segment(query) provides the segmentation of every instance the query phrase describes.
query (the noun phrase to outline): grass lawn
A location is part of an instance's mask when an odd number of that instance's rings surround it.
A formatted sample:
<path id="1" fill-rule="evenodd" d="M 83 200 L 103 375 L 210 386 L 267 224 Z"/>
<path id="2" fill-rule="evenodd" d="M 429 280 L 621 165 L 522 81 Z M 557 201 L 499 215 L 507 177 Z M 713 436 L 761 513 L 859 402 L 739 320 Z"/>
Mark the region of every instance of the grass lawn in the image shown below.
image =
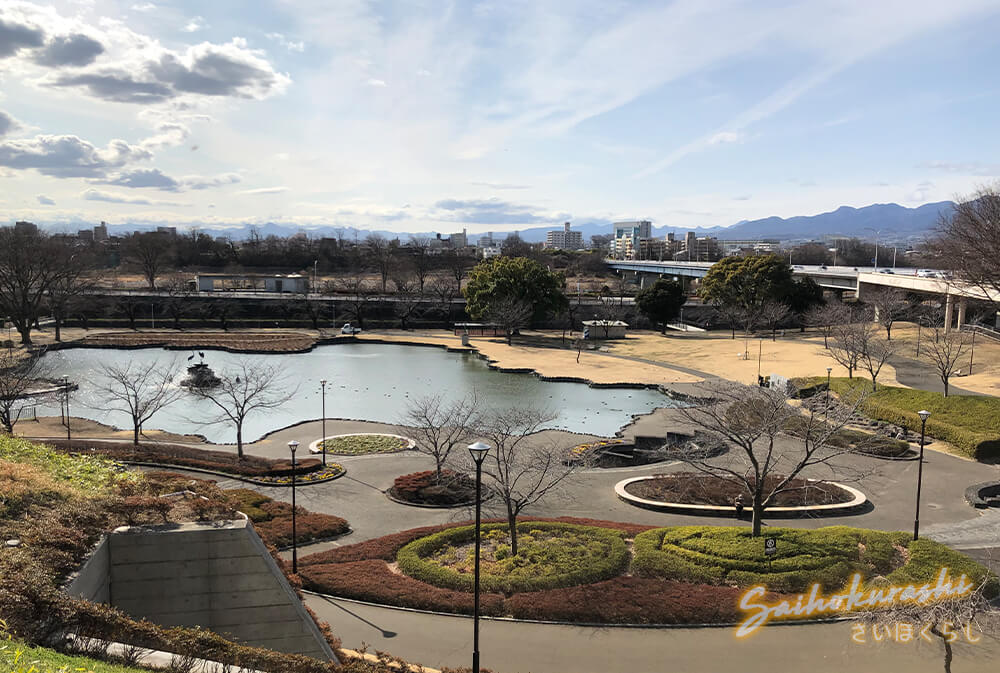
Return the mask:
<path id="1" fill-rule="evenodd" d="M 85 657 L 67 655 L 45 648 L 29 646 L 14 640 L 0 641 L 0 670 L 7 673 L 147 673 L 150 669 L 123 666 L 99 661 Z"/>
<path id="2" fill-rule="evenodd" d="M 864 401 L 861 411 L 869 417 L 907 427 L 910 431 L 920 432 L 921 423 L 916 411 L 925 410 L 932 412 L 926 428 L 928 436 L 943 440 L 953 445 L 964 455 L 977 459 L 1000 456 L 1000 398 L 989 396 L 944 395 L 936 392 L 882 385 Z M 870 382 L 860 378 L 851 379 L 841 377 L 831 379 L 831 390 L 841 396 L 849 395 L 856 389 L 870 391 Z M 823 376 L 796 380 L 800 390 L 819 391 L 826 381 Z"/>

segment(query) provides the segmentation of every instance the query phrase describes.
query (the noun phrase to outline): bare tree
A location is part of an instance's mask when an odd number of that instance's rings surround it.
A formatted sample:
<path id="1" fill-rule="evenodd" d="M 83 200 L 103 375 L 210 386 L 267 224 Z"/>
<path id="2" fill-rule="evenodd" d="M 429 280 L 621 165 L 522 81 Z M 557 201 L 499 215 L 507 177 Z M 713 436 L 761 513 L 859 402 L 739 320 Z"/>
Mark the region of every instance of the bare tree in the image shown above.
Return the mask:
<path id="1" fill-rule="evenodd" d="M 181 320 L 188 308 L 192 292 L 189 288 L 188 280 L 180 274 L 174 274 L 168 278 L 161 284 L 161 288 L 167 291 L 167 297 L 165 303 L 165 307 L 173 322 L 173 328 L 181 330 Z"/>
<path id="2" fill-rule="evenodd" d="M 855 337 L 859 350 L 858 362 L 861 368 L 868 372 L 872 381 L 872 391 L 875 392 L 877 388 L 877 378 L 881 370 L 888 360 L 895 353 L 896 345 L 887 340 L 883 340 L 875 334 L 876 329 L 869 324 L 858 324 Z"/>
<path id="3" fill-rule="evenodd" d="M 846 321 L 835 325 L 832 329 L 832 339 L 828 354 L 839 364 L 847 368 L 849 378 L 853 378 L 854 371 L 858 368 L 861 356 L 866 340 L 870 338 L 872 329 L 862 316 L 861 322 L 856 322 L 854 317 L 849 317 Z"/>
<path id="4" fill-rule="evenodd" d="M 432 268 L 434 261 L 430 253 L 431 245 L 430 238 L 412 236 L 407 246 L 411 252 L 411 265 L 417 281 L 418 291 L 423 294 L 427 278 Z"/>
<path id="5" fill-rule="evenodd" d="M 493 447 L 484 462 L 483 473 L 489 481 L 491 490 L 498 497 L 507 517 L 511 541 L 511 554 L 518 555 L 516 522 L 518 516 L 528 507 L 538 502 L 558 489 L 575 470 L 575 465 L 564 465 L 565 450 L 534 435 L 555 418 L 554 414 L 542 409 L 516 407 L 489 411 L 479 432 Z"/>
<path id="6" fill-rule="evenodd" d="M 437 278 L 430 286 L 430 291 L 434 299 L 434 304 L 436 309 L 446 322 L 450 322 L 455 300 L 460 294 L 460 290 L 459 283 L 448 278 Z"/>
<path id="7" fill-rule="evenodd" d="M 903 628 L 904 638 L 930 640 L 931 635 L 939 640 L 942 646 L 942 660 L 944 673 L 951 673 L 954 654 L 952 643 L 960 638 L 974 642 L 984 637 L 995 639 L 1000 633 L 1000 609 L 986 597 L 990 594 L 989 584 L 994 578 L 987 573 L 982 581 L 966 595 L 949 597 L 931 602 L 910 601 L 894 603 L 890 608 L 859 611 L 856 615 L 859 627 L 866 631 L 870 627 L 873 633 L 894 634 L 898 639 L 899 630 Z M 881 584 L 889 584 L 884 579 Z"/>
<path id="8" fill-rule="evenodd" d="M 163 366 L 157 361 L 142 363 L 131 360 L 124 365 L 114 364 L 103 366 L 101 372 L 104 380 L 95 384 L 95 388 L 101 395 L 101 407 L 128 413 L 133 423 L 133 444 L 138 445 L 143 425 L 157 413 L 179 399 L 184 390 L 173 384 L 175 363 L 169 363 Z"/>
<path id="9" fill-rule="evenodd" d="M 593 319 L 599 323 L 594 328 L 600 334 L 589 334 L 590 338 L 599 338 L 608 339 L 610 334 L 611 328 L 615 322 L 622 321 L 626 314 L 626 309 L 620 302 L 620 300 L 613 297 L 601 297 L 596 305 L 592 306 L 594 312 Z"/>
<path id="10" fill-rule="evenodd" d="M 155 232 L 135 233 L 124 242 L 124 247 L 127 258 L 137 266 L 146 280 L 149 289 L 156 289 L 156 280 L 171 263 L 174 250 L 174 245 L 167 234 Z"/>
<path id="11" fill-rule="evenodd" d="M 81 263 L 73 264 L 61 274 L 54 278 L 48 288 L 46 302 L 53 319 L 55 330 L 53 339 L 57 342 L 61 341 L 61 330 L 66 318 L 76 307 L 83 303 L 82 297 L 93 288 L 93 283 L 84 279 L 85 264 L 81 260 Z"/>
<path id="12" fill-rule="evenodd" d="M 939 238 L 931 245 L 941 262 L 953 270 L 957 278 L 982 290 L 986 296 L 1000 296 L 1000 183 L 982 187 L 966 198 L 956 198 L 953 213 L 942 214 L 938 224 Z"/>
<path id="13" fill-rule="evenodd" d="M 54 284 L 66 278 L 78 278 L 85 261 L 82 252 L 66 242 L 38 232 L 27 232 L 3 226 L 0 230 L 0 315 L 7 315 L 18 331 L 23 345 L 31 345 L 31 332 L 37 325 L 41 311 Z"/>
<path id="14" fill-rule="evenodd" d="M 13 427 L 19 420 L 26 394 L 48 374 L 49 369 L 42 361 L 42 351 L 32 352 L 24 352 L 5 349 L 0 351 L 0 425 L 8 435 L 13 435 Z"/>
<path id="15" fill-rule="evenodd" d="M 865 293 L 865 300 L 874 307 L 874 319 L 886 330 L 887 340 L 891 340 L 891 330 L 893 325 L 905 312 L 909 305 L 903 292 L 895 288 L 884 288 L 870 291 Z"/>
<path id="16" fill-rule="evenodd" d="M 416 285 L 415 277 L 405 272 L 393 274 L 393 282 L 396 288 L 396 292 L 392 302 L 392 308 L 395 315 L 400 319 L 401 329 L 406 330 L 410 319 L 416 317 L 423 306 L 423 293 Z"/>
<path id="17" fill-rule="evenodd" d="M 735 334 L 737 326 L 743 325 L 743 319 L 746 312 L 743 307 L 734 302 L 713 302 L 712 306 L 715 310 L 725 321 L 731 329 L 731 336 L 735 341 Z"/>
<path id="18" fill-rule="evenodd" d="M 220 375 L 221 385 L 214 388 L 190 388 L 191 392 L 214 405 L 216 413 L 209 419 L 208 423 L 232 424 L 235 428 L 238 457 L 243 458 L 243 425 L 247 417 L 253 413 L 270 411 L 280 408 L 290 400 L 297 391 L 297 386 L 290 386 L 278 367 L 247 360 L 243 360 L 229 371 L 224 372 Z"/>
<path id="19" fill-rule="evenodd" d="M 459 286 L 459 288 L 472 262 L 468 256 L 454 250 L 446 250 L 442 255 L 443 264 Z"/>
<path id="20" fill-rule="evenodd" d="M 968 343 L 965 334 L 955 331 L 948 331 L 935 327 L 933 331 L 933 337 L 923 342 L 924 355 L 934 367 L 943 385 L 944 397 L 948 397 L 950 379 L 958 369 L 959 361 L 965 356 Z"/>
<path id="21" fill-rule="evenodd" d="M 778 437 L 800 413 L 788 403 L 787 391 L 743 385 L 732 381 L 709 385 L 706 392 L 711 401 L 703 405 L 681 408 L 683 416 L 702 431 L 731 445 L 733 449 L 722 460 L 705 458 L 688 452 L 686 448 L 672 450 L 671 455 L 708 475 L 733 479 L 742 484 L 750 498 L 752 509 L 752 534 L 759 537 L 764 513 L 779 494 L 794 488 L 793 482 L 804 470 L 821 466 L 833 468 L 830 461 L 847 450 L 830 447 L 830 438 L 846 424 L 860 402 L 860 396 L 851 404 L 842 404 L 823 412 L 823 419 L 813 410 L 803 417 L 794 439 L 779 448 Z M 842 479 L 848 467 L 836 466 L 838 479 Z"/>
<path id="22" fill-rule="evenodd" d="M 463 398 L 453 400 L 440 393 L 415 398 L 408 405 L 405 412 L 403 422 L 416 436 L 416 450 L 433 458 L 435 462 L 436 480 L 440 482 L 443 468 L 447 465 L 454 450 L 469 443 L 481 418 L 481 402 L 474 391 Z"/>
<path id="23" fill-rule="evenodd" d="M 393 259 L 392 250 L 389 243 L 385 238 L 378 234 L 370 234 L 366 239 L 365 243 L 372 260 L 381 278 L 381 290 L 382 294 L 386 293 L 387 282 L 393 263 Z"/>
<path id="24" fill-rule="evenodd" d="M 786 303 L 768 299 L 762 302 L 756 310 L 757 318 L 760 324 L 767 326 L 770 330 L 772 335 L 772 340 L 774 342 L 777 325 L 791 314 L 791 309 Z"/>
<path id="25" fill-rule="evenodd" d="M 829 339 L 833 334 L 835 327 L 848 321 L 850 311 L 843 303 L 831 301 L 825 304 L 813 307 L 805 315 L 806 325 L 817 329 L 824 336 L 824 348 L 829 349 Z"/>
<path id="26" fill-rule="evenodd" d="M 490 322 L 504 329 L 508 345 L 511 345 L 514 332 L 528 324 L 534 312 L 532 304 L 528 301 L 511 296 L 498 297 L 492 302 L 486 314 Z"/>
<path id="27" fill-rule="evenodd" d="M 342 280 L 339 284 L 338 289 L 345 293 L 348 311 L 354 322 L 358 328 L 364 328 L 364 318 L 367 306 L 371 299 L 371 290 L 361 274 L 357 273 Z"/>

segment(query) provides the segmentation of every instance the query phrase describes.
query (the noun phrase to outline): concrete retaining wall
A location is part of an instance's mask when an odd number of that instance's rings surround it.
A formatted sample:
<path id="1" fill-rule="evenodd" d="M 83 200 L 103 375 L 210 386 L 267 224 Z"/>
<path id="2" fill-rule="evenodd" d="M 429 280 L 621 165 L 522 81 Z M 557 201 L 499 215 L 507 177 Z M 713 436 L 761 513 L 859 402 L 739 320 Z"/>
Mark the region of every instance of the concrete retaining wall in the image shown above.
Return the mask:
<path id="1" fill-rule="evenodd" d="M 166 626 L 201 626 L 244 644 L 328 660 L 336 657 L 248 520 L 210 524 L 191 523 L 172 527 L 120 528 L 106 539 L 68 587 L 70 594 L 96 601 L 107 602 L 133 616 Z"/>

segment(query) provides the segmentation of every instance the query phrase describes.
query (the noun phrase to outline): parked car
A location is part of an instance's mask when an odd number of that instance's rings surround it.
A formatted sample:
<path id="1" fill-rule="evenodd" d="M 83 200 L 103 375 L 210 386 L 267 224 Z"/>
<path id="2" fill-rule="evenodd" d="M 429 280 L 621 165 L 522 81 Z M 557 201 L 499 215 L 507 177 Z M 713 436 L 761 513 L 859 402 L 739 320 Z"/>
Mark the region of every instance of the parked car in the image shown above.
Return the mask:
<path id="1" fill-rule="evenodd" d="M 353 326 L 349 323 L 347 323 L 342 326 L 341 333 L 344 334 L 349 334 L 351 335 L 361 333 L 363 329 Z"/>
<path id="2" fill-rule="evenodd" d="M 916 277 L 929 278 L 934 278 L 938 277 L 938 272 L 928 269 L 919 269 L 916 273 Z"/>
<path id="3" fill-rule="evenodd" d="M 884 268 L 879 270 L 878 269 L 878 273 L 887 274 L 894 274 L 893 270 L 888 268 Z"/>

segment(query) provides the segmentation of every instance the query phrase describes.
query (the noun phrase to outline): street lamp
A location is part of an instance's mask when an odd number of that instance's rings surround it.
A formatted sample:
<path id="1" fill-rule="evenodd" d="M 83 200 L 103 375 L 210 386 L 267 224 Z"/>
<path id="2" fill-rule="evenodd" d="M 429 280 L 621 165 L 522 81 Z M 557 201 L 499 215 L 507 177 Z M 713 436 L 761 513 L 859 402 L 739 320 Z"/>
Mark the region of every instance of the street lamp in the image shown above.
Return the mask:
<path id="1" fill-rule="evenodd" d="M 288 441 L 288 446 L 291 453 L 292 474 L 292 564 L 293 574 L 297 574 L 297 546 L 296 523 L 296 453 L 299 443 L 295 440 Z"/>
<path id="2" fill-rule="evenodd" d="M 320 445 L 321 449 L 323 467 L 326 467 L 326 459 L 325 442 L 326 436 L 325 423 L 326 419 L 325 406 L 325 390 L 327 382 L 326 378 L 320 381 L 322 389 L 322 437 Z"/>
<path id="3" fill-rule="evenodd" d="M 71 431 L 70 424 L 71 426 L 70 407 L 70 394 L 68 377 L 63 375 L 62 380 L 65 398 L 66 416 L 66 427 L 67 441 L 71 441 Z"/>
<path id="4" fill-rule="evenodd" d="M 874 263 L 875 271 L 878 271 L 878 242 L 881 231 L 873 228 L 866 228 L 866 230 L 874 232 L 875 236 L 874 242 L 875 240 Z"/>
<path id="5" fill-rule="evenodd" d="M 924 458 L 925 428 L 927 420 L 931 414 L 930 411 L 922 410 L 917 413 L 921 420 L 920 456 L 919 457 L 918 474 L 916 500 L 916 507 L 913 539 L 915 542 L 918 538 L 919 524 L 920 497 L 922 480 L 922 470 Z"/>
<path id="6" fill-rule="evenodd" d="M 476 489 L 475 542 L 474 579 L 474 628 L 473 673 L 479 673 L 480 669 L 479 662 L 480 655 L 479 650 L 479 625 L 480 603 L 479 597 L 480 581 L 480 536 L 481 502 L 482 465 L 491 447 L 482 441 L 477 441 L 467 447 L 476 465 Z"/>
<path id="7" fill-rule="evenodd" d="M 828 420 L 829 403 L 831 379 L 832 367 L 826 367 L 827 375 L 827 386 L 826 391 L 825 412 L 826 420 Z"/>

